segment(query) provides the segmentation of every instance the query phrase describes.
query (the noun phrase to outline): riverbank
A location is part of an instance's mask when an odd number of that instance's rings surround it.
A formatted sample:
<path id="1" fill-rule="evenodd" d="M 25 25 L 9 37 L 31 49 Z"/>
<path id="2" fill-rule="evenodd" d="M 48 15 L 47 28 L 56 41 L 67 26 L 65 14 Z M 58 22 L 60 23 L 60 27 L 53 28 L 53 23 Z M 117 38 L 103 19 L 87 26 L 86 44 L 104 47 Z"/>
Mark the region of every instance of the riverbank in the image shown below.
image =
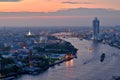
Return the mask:
<path id="1" fill-rule="evenodd" d="M 114 43 L 104 42 L 100 41 L 96 41 L 89 39 L 82 38 L 89 41 L 92 41 L 97 42 L 103 44 L 108 45 L 115 48 L 120 49 L 120 46 Z"/>
<path id="2" fill-rule="evenodd" d="M 21 76 L 27 74 L 33 75 L 37 75 L 45 71 L 51 67 L 52 67 L 56 65 L 60 64 L 64 62 L 69 61 L 75 58 L 75 57 L 71 58 L 70 58 L 58 61 L 53 64 L 51 64 L 47 67 L 46 67 L 43 69 L 39 71 L 36 71 L 39 73 L 35 74 L 30 73 L 27 71 L 23 71 L 15 73 L 12 73 L 4 76 L 0 76 L 0 79 L 9 80 L 11 80 L 17 78 L 19 76 Z M 34 71 L 33 70 L 33 72 L 34 72 Z"/>
<path id="3" fill-rule="evenodd" d="M 44 48 L 38 47 L 37 45 L 37 49 L 35 46 L 35 49 L 39 51 L 38 49 L 41 49 L 42 53 L 42 55 L 40 52 L 34 53 L 33 52 L 31 49 L 27 54 L 28 55 L 24 55 L 27 53 L 21 54 L 22 53 L 16 53 L 18 54 L 16 57 L 14 60 L 11 58 L 10 57 L 11 61 L 13 61 L 13 63 L 15 61 L 17 63 L 14 63 L 17 68 L 17 72 L 14 71 L 13 73 L 12 70 L 14 68 L 10 67 L 12 68 L 7 68 L 8 71 L 9 69 L 9 73 L 4 73 L 4 75 L 2 75 L 1 74 L 0 79 L 10 78 L 8 77 L 12 78 L 15 77 L 15 78 L 20 75 L 28 74 L 33 75 L 37 75 L 41 73 L 42 72 L 43 72 L 51 67 L 56 65 L 59 64 L 64 63 L 62 62 L 68 61 L 74 58 L 75 58 L 77 50 L 74 46 L 70 45 L 72 44 L 68 42 L 61 39 L 56 39 L 55 37 L 55 40 L 59 41 L 59 42 L 51 44 L 46 45 Z M 18 58 L 19 54 L 24 57 L 22 60 L 22 58 Z M 19 62 L 20 63 L 19 65 L 21 66 L 16 66 Z M 7 57 L 6 59 L 5 59 L 2 61 L 6 60 L 8 61 Z M 5 72 L 5 68 L 3 71 Z M 22 64 L 25 63 L 24 65 Z M 43 54 L 44 53 L 46 54 Z M 27 56 L 29 57 L 26 57 Z"/>
<path id="4" fill-rule="evenodd" d="M 43 73 L 39 74 L 41 75 L 34 76 L 28 75 L 24 75 L 17 79 L 18 80 L 115 80 L 115 78 L 117 79 L 118 77 L 115 77 L 120 75 L 119 69 L 120 65 L 119 60 L 120 62 L 120 50 L 116 48 L 110 47 L 110 46 L 86 40 L 80 40 L 77 38 L 64 38 L 65 40 L 69 42 L 78 49 L 77 54 L 78 58 L 77 59 L 73 59 L 69 61 L 61 63 L 60 66 L 56 66 L 51 68 Z M 105 58 L 104 62 L 100 62 L 100 55 L 104 52 L 106 54 L 106 58 Z M 88 48 L 90 46 L 92 46 L 92 51 L 89 51 Z M 85 64 L 82 64 L 86 61 L 89 61 Z M 113 54 L 114 53 L 118 56 L 113 56 Z"/>

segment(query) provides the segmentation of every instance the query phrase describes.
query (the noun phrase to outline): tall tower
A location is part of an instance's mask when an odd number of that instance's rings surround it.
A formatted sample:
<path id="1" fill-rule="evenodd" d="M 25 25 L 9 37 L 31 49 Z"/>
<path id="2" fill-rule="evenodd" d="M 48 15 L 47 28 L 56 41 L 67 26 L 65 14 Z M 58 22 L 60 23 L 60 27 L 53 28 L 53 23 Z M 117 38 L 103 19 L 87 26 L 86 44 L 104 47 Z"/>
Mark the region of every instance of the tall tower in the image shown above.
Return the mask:
<path id="1" fill-rule="evenodd" d="M 100 22 L 97 18 L 96 16 L 95 19 L 93 21 L 93 36 L 94 40 L 98 41 L 99 39 L 99 28 Z"/>

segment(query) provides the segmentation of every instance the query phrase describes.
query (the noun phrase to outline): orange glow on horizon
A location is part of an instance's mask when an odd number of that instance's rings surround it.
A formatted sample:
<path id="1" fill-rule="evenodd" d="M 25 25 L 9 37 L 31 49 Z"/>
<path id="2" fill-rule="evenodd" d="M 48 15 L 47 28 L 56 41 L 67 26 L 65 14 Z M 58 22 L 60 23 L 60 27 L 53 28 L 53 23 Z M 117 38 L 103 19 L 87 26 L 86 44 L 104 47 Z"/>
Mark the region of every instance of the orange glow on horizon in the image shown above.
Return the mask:
<path id="1" fill-rule="evenodd" d="M 114 2 L 114 5 L 111 0 L 111 2 L 108 1 L 99 1 L 93 0 L 93 3 L 91 4 L 69 4 L 61 3 L 68 0 L 60 0 L 62 1 L 53 0 L 47 1 L 49 0 L 22 0 L 24 1 L 16 2 L 0 2 L 0 12 L 51 12 L 63 9 L 76 8 L 84 7 L 87 8 L 108 8 L 119 9 L 120 11 L 120 6 L 116 6 L 116 3 L 117 5 L 119 1 Z M 82 0 L 74 0 L 78 2 L 82 2 Z M 85 2 L 87 2 L 90 0 L 85 0 Z M 109 2 L 109 4 L 107 3 Z"/>

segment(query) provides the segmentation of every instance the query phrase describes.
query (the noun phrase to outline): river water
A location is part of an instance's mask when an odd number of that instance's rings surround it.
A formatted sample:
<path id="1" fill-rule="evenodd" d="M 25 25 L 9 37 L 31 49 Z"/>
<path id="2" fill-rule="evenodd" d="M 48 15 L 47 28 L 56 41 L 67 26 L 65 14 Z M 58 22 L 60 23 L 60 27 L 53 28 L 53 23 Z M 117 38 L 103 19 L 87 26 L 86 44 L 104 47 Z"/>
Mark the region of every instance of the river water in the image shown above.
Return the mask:
<path id="1" fill-rule="evenodd" d="M 23 75 L 16 80 L 113 80 L 112 77 L 115 76 L 120 76 L 120 49 L 119 49 L 103 44 L 91 41 L 84 40 L 80 40 L 77 38 L 66 38 L 68 39 L 63 38 L 67 41 L 71 42 L 78 50 L 77 54 L 78 58 L 76 59 L 71 60 L 60 64 L 50 68 L 46 71 L 40 74 L 35 76 L 29 75 Z M 105 53 L 105 58 L 103 62 L 100 62 L 100 57 L 102 53 Z"/>

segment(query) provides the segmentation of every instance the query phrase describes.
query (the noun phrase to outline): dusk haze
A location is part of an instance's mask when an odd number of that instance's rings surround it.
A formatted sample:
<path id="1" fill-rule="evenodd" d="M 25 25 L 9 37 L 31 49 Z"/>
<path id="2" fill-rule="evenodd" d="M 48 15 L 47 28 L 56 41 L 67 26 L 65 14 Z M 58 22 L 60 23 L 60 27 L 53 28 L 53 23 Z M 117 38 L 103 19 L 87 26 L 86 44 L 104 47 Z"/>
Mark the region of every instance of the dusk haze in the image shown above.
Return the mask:
<path id="1" fill-rule="evenodd" d="M 0 0 L 0 80 L 120 80 L 120 0 Z"/>
<path id="2" fill-rule="evenodd" d="M 119 25 L 120 17 L 120 4 L 119 6 L 120 1 L 118 0 L 80 0 L 0 0 L 0 25 L 3 26 L 19 26 L 17 25 L 26 26 L 28 25 L 33 26 L 58 26 L 56 25 L 63 26 L 75 26 L 73 25 L 80 26 L 92 26 L 91 24 L 91 20 L 96 16 L 100 18 L 102 23 L 102 26 L 112 26 Z"/>

